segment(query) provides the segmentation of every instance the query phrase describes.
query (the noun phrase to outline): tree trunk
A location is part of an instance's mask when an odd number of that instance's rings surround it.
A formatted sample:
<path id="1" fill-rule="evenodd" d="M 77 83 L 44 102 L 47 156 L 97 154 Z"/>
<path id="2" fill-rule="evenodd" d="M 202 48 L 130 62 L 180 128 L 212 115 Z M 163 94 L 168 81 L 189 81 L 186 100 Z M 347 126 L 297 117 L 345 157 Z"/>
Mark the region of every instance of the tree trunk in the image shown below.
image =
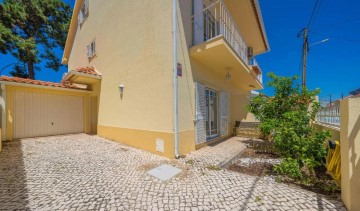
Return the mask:
<path id="1" fill-rule="evenodd" d="M 32 63 L 28 63 L 28 74 L 30 79 L 35 79 L 34 64 Z"/>

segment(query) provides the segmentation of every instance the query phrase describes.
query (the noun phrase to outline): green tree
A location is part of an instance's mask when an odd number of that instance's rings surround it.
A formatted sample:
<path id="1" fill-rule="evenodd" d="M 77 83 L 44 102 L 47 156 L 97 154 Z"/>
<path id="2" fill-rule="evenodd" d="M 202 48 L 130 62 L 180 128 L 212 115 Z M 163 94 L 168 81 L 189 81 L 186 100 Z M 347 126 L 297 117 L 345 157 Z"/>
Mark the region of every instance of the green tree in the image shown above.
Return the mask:
<path id="1" fill-rule="evenodd" d="M 60 0 L 4 0 L 0 5 L 0 52 L 4 54 L 11 54 L 27 66 L 25 68 L 16 65 L 12 74 L 16 76 L 23 77 L 35 78 L 36 64 L 46 60 L 45 67 L 58 71 L 61 65 L 60 58 L 57 57 L 54 51 L 58 47 L 63 48 L 65 44 L 68 29 L 72 11 L 69 5 Z"/>
<path id="2" fill-rule="evenodd" d="M 276 151 L 284 158 L 283 163 L 276 168 L 279 172 L 295 177 L 301 177 L 300 168 L 305 167 L 311 171 L 317 166 L 320 165 L 326 153 L 324 146 L 324 142 L 329 135 L 329 131 L 317 131 L 312 126 L 317 112 L 320 106 L 315 100 L 315 96 L 319 94 L 319 90 L 310 91 L 295 84 L 297 77 L 279 77 L 272 73 L 267 74 L 271 80 L 266 84 L 270 87 L 274 88 L 275 95 L 272 97 L 267 97 L 261 94 L 253 99 L 247 108 L 261 121 L 260 128 L 264 134 L 270 137 L 274 141 Z"/>

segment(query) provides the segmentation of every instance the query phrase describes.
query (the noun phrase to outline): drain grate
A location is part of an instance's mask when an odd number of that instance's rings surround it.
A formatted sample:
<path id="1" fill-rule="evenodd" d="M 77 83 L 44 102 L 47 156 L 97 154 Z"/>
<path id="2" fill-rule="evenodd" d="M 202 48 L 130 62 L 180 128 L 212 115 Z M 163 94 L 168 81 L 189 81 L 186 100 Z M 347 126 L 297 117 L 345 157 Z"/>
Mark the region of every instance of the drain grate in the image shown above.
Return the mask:
<path id="1" fill-rule="evenodd" d="M 163 165 L 157 167 L 153 169 L 148 171 L 147 173 L 155 177 L 160 180 L 165 181 L 169 180 L 170 179 L 175 176 L 181 172 L 181 169 L 177 168 L 167 164 L 163 164 Z"/>

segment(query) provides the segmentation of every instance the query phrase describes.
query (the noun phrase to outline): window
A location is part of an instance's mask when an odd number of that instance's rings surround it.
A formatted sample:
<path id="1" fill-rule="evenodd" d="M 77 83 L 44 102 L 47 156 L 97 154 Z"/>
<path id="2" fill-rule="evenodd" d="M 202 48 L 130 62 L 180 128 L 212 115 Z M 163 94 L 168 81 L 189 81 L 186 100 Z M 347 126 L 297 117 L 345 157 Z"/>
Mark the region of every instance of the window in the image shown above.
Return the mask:
<path id="1" fill-rule="evenodd" d="M 81 25 L 85 20 L 88 17 L 89 13 L 89 0 L 84 0 L 84 3 L 80 10 L 78 20 L 79 26 L 81 26 Z"/>
<path id="2" fill-rule="evenodd" d="M 96 56 L 96 49 L 95 40 L 93 40 L 87 47 L 87 55 L 89 60 Z"/>

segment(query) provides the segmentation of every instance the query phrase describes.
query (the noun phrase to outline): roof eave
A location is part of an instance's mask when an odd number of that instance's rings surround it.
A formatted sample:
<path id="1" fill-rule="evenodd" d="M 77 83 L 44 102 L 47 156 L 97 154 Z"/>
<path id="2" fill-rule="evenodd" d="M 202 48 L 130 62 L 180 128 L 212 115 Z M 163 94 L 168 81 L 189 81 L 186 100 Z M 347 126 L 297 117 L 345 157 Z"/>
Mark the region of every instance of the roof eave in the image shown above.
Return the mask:
<path id="1" fill-rule="evenodd" d="M 69 80 L 73 76 L 80 76 L 89 78 L 96 79 L 100 80 L 102 78 L 101 75 L 95 75 L 87 74 L 79 72 L 72 70 L 71 69 L 61 81 L 61 83 L 63 83 Z"/>
<path id="2" fill-rule="evenodd" d="M 257 55 L 268 52 L 270 51 L 270 47 L 267 36 L 265 28 L 263 19 L 262 14 L 260 7 L 259 1 L 257 0 L 252 0 L 256 14 L 258 21 L 260 29 L 262 36 L 262 37 L 264 44 L 265 50 L 258 53 Z"/>
<path id="3" fill-rule="evenodd" d="M 67 36 L 66 42 L 64 47 L 64 51 L 62 59 L 62 64 L 68 64 L 68 62 L 71 51 L 75 37 L 76 32 L 78 25 L 78 15 L 84 0 L 76 0 L 73 11 L 72 16 L 70 23 L 69 30 Z"/>
<path id="4" fill-rule="evenodd" d="M 0 81 L 0 84 L 8 85 L 13 86 L 31 87 L 35 88 L 46 89 L 59 90 L 72 92 L 89 93 L 90 95 L 91 91 L 81 89 L 69 88 L 60 87 L 52 86 L 37 85 L 35 84 L 23 83 L 7 81 Z"/>

